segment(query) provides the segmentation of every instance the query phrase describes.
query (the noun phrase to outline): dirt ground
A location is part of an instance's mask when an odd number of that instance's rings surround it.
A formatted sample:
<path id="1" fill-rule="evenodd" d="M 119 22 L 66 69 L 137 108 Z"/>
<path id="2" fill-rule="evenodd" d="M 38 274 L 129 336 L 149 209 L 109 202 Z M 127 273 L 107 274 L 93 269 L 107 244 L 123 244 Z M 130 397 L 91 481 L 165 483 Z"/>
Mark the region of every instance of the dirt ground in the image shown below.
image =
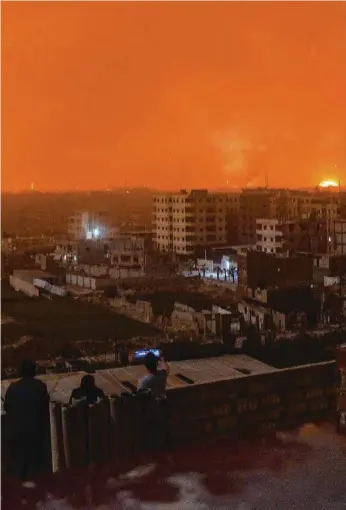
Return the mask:
<path id="1" fill-rule="evenodd" d="M 126 340 L 140 336 L 146 337 L 155 336 L 160 333 L 154 326 L 137 321 L 99 305 L 71 298 L 29 298 L 20 292 L 16 292 L 7 284 L 2 284 L 2 368 L 15 365 L 22 359 L 29 356 L 35 359 L 50 359 L 63 355 L 65 351 L 69 351 L 70 355 L 81 350 L 85 356 L 110 352 L 114 347 L 114 340 Z"/>

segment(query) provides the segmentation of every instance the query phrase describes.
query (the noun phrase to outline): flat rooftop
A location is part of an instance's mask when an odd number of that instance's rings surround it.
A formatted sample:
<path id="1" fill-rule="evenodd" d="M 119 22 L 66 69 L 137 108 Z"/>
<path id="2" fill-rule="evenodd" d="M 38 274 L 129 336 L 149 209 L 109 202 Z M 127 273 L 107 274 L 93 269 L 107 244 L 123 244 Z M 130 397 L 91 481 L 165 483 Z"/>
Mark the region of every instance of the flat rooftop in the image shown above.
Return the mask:
<path id="1" fill-rule="evenodd" d="M 246 355 L 227 355 L 218 357 L 174 362 L 170 363 L 171 371 L 167 383 L 167 389 L 188 386 L 194 384 L 211 383 L 219 380 L 236 378 L 277 371 L 274 368 Z M 147 373 L 144 364 L 119 368 L 100 370 L 94 374 L 97 385 L 102 388 L 106 395 L 119 395 L 124 392 L 137 388 L 140 379 Z M 39 378 L 47 384 L 48 391 L 52 400 L 64 403 L 68 402 L 73 389 L 79 386 L 81 379 L 87 372 L 70 372 L 72 373 L 54 374 L 39 376 Z M 2 380 L 1 385 L 2 396 L 4 396 L 12 380 Z"/>
<path id="2" fill-rule="evenodd" d="M 41 279 L 58 279 L 57 275 L 52 274 L 46 271 L 45 271 L 38 269 L 17 269 L 13 271 L 13 276 L 27 280 L 36 278 Z"/>

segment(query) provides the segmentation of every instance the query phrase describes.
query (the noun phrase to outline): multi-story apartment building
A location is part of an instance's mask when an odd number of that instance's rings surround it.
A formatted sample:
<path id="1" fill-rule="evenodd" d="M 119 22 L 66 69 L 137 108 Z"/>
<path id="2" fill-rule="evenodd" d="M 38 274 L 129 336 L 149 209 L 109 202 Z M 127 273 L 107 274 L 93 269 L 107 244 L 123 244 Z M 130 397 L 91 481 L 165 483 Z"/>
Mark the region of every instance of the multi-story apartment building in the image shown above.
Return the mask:
<path id="1" fill-rule="evenodd" d="M 104 238 L 113 238 L 117 233 L 117 229 L 110 226 L 105 213 L 85 212 L 77 212 L 69 219 L 68 226 L 68 236 L 74 240 L 88 240 Z"/>
<path id="2" fill-rule="evenodd" d="M 313 281 L 313 258 L 302 255 L 297 255 L 289 257 L 283 256 L 276 254 L 271 254 L 255 251 L 248 251 L 246 259 L 247 269 L 247 278 L 246 283 L 249 288 L 254 289 L 258 287 L 264 288 L 273 287 L 280 287 L 302 283 L 309 283 Z"/>
<path id="3" fill-rule="evenodd" d="M 284 234 L 286 233 L 285 225 L 280 224 L 279 220 L 275 219 L 265 219 L 261 218 L 256 220 L 256 229 L 257 239 L 256 246 L 257 250 L 267 253 L 284 253 L 285 247 L 285 243 L 286 239 Z"/>
<path id="4" fill-rule="evenodd" d="M 256 244 L 256 218 L 272 218 L 272 195 L 271 191 L 265 188 L 257 188 L 255 189 L 244 189 L 240 195 L 239 200 L 239 242 L 242 244 Z"/>
<path id="5" fill-rule="evenodd" d="M 298 252 L 324 253 L 327 251 L 328 237 L 327 221 L 323 218 L 318 218 L 307 220 L 298 220 L 280 221 L 277 219 L 256 219 L 256 228 L 257 240 L 256 245 L 257 251 L 261 251 L 267 253 L 284 253 L 288 254 Z"/>
<path id="6" fill-rule="evenodd" d="M 123 268 L 125 269 L 132 268 L 138 270 L 143 276 L 145 273 L 146 247 L 146 241 L 144 238 L 140 238 L 133 236 L 124 237 L 126 236 L 113 240 L 111 244 L 110 254 L 111 260 L 111 266 L 120 270 Z"/>
<path id="7" fill-rule="evenodd" d="M 294 220 L 325 219 L 328 233 L 332 227 L 332 221 L 338 217 L 339 209 L 339 197 L 337 193 L 317 191 L 313 193 L 297 190 L 256 188 L 258 189 L 245 189 L 240 196 L 239 201 L 239 238 L 242 243 L 251 244 L 256 244 L 257 238 L 257 232 L 256 221 L 258 218 L 277 219 L 281 223 Z"/>
<path id="8" fill-rule="evenodd" d="M 182 255 L 194 254 L 197 249 L 237 242 L 237 227 L 239 200 L 239 194 L 215 193 L 210 193 L 206 190 L 193 190 L 189 192 L 183 190 L 178 193 L 161 194 L 154 197 L 153 223 L 154 241 L 158 250 L 166 252 L 175 252 Z"/>
<path id="9" fill-rule="evenodd" d="M 330 251 L 336 254 L 342 255 L 346 254 L 346 219 L 335 219 L 332 223 L 332 227 L 330 233 L 331 247 Z"/>

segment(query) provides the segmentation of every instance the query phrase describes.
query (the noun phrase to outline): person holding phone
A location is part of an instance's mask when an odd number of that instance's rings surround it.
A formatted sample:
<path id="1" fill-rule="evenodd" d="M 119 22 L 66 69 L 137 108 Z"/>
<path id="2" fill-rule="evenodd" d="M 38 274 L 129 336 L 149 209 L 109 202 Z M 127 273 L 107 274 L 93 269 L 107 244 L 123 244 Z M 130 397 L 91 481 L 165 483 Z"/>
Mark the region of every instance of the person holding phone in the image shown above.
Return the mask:
<path id="1" fill-rule="evenodd" d="M 143 377 L 139 383 L 138 390 L 150 389 L 153 396 L 158 399 L 166 399 L 166 390 L 167 378 L 170 372 L 170 368 L 168 364 L 163 357 L 160 358 L 156 356 L 150 351 L 145 357 L 145 364 L 148 374 Z"/>

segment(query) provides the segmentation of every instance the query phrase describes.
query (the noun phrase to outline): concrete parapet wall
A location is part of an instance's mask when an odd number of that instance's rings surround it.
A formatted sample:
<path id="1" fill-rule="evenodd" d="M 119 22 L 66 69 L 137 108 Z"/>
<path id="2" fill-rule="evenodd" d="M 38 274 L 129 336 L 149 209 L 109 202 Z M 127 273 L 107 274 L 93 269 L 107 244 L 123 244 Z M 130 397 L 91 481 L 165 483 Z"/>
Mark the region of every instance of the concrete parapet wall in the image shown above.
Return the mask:
<path id="1" fill-rule="evenodd" d="M 280 370 L 261 374 L 221 380 L 211 383 L 197 384 L 169 389 L 167 403 L 159 403 L 148 393 L 127 393 L 109 398 L 91 406 L 82 401 L 67 405 L 50 402 L 50 434 L 51 468 L 54 472 L 67 468 L 77 468 L 85 465 L 111 461 L 116 462 L 142 451 L 153 451 L 163 447 L 168 435 L 174 444 L 202 440 L 212 436 L 246 432 L 259 433 L 276 429 L 280 430 L 298 426 L 308 422 L 328 419 L 335 414 L 337 407 L 337 382 L 335 361 Z M 2 470 L 6 469 L 7 438 L 6 415 L 2 415 Z"/>
<path id="2" fill-rule="evenodd" d="M 281 370 L 271 373 L 221 381 L 209 384 L 193 385 L 183 388 L 174 388 L 169 392 L 172 438 L 178 442 L 185 440 L 190 441 L 198 437 L 241 432 L 251 429 L 257 432 L 273 429 L 283 429 L 298 426 L 309 421 L 327 419 L 328 415 L 336 410 L 337 396 L 337 389 L 335 376 L 336 368 L 334 361 L 315 365 L 311 365 Z"/>

